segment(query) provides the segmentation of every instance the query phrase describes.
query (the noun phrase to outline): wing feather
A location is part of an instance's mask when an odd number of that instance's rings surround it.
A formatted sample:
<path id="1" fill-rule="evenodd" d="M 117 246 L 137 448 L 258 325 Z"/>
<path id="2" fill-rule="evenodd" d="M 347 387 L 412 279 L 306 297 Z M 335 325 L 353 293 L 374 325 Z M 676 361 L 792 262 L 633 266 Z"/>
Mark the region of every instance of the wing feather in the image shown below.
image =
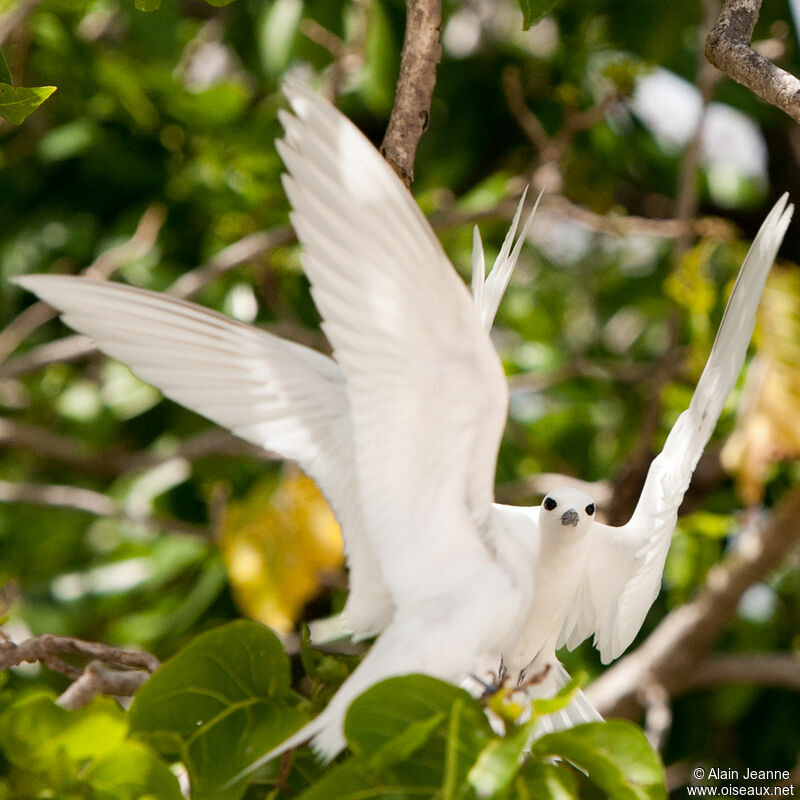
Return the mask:
<path id="1" fill-rule="evenodd" d="M 505 419 L 508 398 L 502 369 L 465 288 L 410 194 L 365 137 L 327 103 L 297 83 L 288 82 L 285 90 L 295 115 L 282 115 L 287 137 L 278 147 L 288 171 L 283 182 L 294 211 L 291 218 L 304 250 L 304 266 L 334 354 L 345 375 L 355 435 L 357 474 L 365 524 L 396 603 L 405 605 L 433 592 L 445 591 L 449 580 L 458 581 L 478 564 L 492 561 L 491 544 L 486 537 L 490 524 L 496 454 Z"/>
<path id="2" fill-rule="evenodd" d="M 660 589 L 662 573 L 680 505 L 698 461 L 714 429 L 725 402 L 741 370 L 755 323 L 755 316 L 766 279 L 791 219 L 793 209 L 785 193 L 770 212 L 759 230 L 736 280 L 711 352 L 688 409 L 679 417 L 669 434 L 661 452 L 651 464 L 640 499 L 630 521 L 619 528 L 596 524 L 592 528 L 584 586 L 563 628 L 561 642 L 573 647 L 592 633 L 604 664 L 615 658 L 633 641 Z"/>
<path id="3" fill-rule="evenodd" d="M 117 283 L 64 276 L 34 275 L 18 278 L 17 282 L 59 310 L 66 324 L 93 339 L 102 351 L 130 366 L 136 375 L 160 389 L 166 396 L 216 422 L 246 440 L 296 461 L 317 483 L 329 501 L 342 527 L 351 575 L 351 591 L 346 612 L 347 622 L 359 636 L 374 634 L 385 625 L 393 610 L 380 577 L 380 569 L 364 531 L 357 492 L 350 416 L 344 381 L 340 368 L 329 357 L 183 300 Z"/>

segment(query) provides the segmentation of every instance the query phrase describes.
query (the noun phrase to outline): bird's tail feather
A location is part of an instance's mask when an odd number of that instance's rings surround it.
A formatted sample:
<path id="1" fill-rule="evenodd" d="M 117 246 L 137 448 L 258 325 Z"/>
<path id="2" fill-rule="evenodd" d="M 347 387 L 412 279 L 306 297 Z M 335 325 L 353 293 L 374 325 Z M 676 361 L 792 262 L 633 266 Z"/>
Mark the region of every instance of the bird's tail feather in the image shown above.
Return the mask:
<path id="1" fill-rule="evenodd" d="M 603 721 L 603 718 L 589 701 L 581 690 L 577 690 L 571 702 L 561 710 L 542 717 L 538 721 L 536 732 L 536 737 L 552 732 L 568 729 L 577 725 L 592 722 Z M 571 679 L 569 674 L 561 663 L 553 664 L 555 675 L 556 691 L 562 689 Z"/>

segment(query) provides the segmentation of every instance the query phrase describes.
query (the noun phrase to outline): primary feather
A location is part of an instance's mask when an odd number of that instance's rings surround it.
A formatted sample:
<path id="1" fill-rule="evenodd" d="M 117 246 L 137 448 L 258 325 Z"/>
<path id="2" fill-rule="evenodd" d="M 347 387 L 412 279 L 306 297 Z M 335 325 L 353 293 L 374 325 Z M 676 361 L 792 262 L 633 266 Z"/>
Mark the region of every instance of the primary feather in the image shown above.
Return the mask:
<path id="1" fill-rule="evenodd" d="M 665 561 L 680 506 L 698 461 L 715 427 L 725 402 L 741 370 L 755 323 L 755 316 L 765 282 L 794 211 L 785 193 L 775 205 L 763 223 L 741 268 L 727 305 L 711 352 L 688 408 L 678 419 L 669 434 L 661 452 L 651 464 L 641 495 L 630 521 L 619 528 L 595 524 L 587 548 L 589 553 L 579 594 L 564 625 L 560 641 L 573 648 L 592 633 L 604 664 L 619 656 L 633 640 L 658 593 Z"/>

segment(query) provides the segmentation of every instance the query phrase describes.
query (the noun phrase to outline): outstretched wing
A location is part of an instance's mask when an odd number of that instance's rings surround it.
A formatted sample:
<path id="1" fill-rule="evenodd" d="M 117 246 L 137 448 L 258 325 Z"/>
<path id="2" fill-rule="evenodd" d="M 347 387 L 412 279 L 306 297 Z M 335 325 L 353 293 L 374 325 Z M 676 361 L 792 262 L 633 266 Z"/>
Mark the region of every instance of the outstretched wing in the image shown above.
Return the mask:
<path id="1" fill-rule="evenodd" d="M 502 368 L 465 288 L 408 191 L 363 134 L 325 101 L 297 82 L 287 82 L 285 91 L 295 114 L 281 114 L 287 137 L 276 144 L 288 170 L 284 185 L 294 211 L 291 218 L 305 252 L 303 261 L 326 332 L 345 377 L 355 435 L 357 476 L 365 525 L 396 604 L 409 604 L 448 589 L 493 560 L 491 512 L 496 455 L 507 412 L 507 391 Z"/>
<path id="2" fill-rule="evenodd" d="M 619 528 L 598 524 L 593 525 L 587 558 L 586 577 L 579 596 L 562 631 L 561 642 L 573 648 L 592 633 L 604 664 L 619 656 L 633 640 L 659 591 L 663 569 L 678 511 L 696 465 L 712 433 L 727 397 L 741 370 L 754 326 L 756 312 L 767 275 L 773 263 L 793 213 L 793 205 L 787 205 L 788 195 L 784 194 L 765 219 L 739 273 L 725 311 L 715 342 L 688 409 L 676 421 L 661 452 L 651 464 L 640 499 L 630 521 Z"/>
<path id="3" fill-rule="evenodd" d="M 391 604 L 379 576 L 379 568 L 363 529 L 356 484 L 352 432 L 343 376 L 335 362 L 327 356 L 186 301 L 118 283 L 66 276 L 30 275 L 15 280 L 60 311 L 65 324 L 90 337 L 102 351 L 130 366 L 133 372 L 172 399 L 228 429 L 245 440 L 294 460 L 316 481 L 330 503 L 342 527 L 351 575 L 351 590 L 346 617 L 348 625 L 361 636 L 379 631 L 391 615 Z"/>

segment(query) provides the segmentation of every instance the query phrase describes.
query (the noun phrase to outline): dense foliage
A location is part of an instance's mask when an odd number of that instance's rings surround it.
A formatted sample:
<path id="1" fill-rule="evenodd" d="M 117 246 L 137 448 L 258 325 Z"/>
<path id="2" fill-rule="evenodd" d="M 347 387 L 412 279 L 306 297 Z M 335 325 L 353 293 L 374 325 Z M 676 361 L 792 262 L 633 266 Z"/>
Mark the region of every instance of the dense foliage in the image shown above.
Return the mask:
<path id="1" fill-rule="evenodd" d="M 0 0 L 0 21 L 18 17 L 0 45 L 0 180 L 0 501 L 0 579 L 4 634 L 15 640 L 47 632 L 148 650 L 167 663 L 138 693 L 129 712 L 108 697 L 71 712 L 53 702 L 70 680 L 38 664 L 0 672 L 0 798 L 178 798 L 182 762 L 196 798 L 321 797 L 494 796 L 565 798 L 601 792 L 621 799 L 664 796 L 662 766 L 633 723 L 616 722 L 545 737 L 520 766 L 528 729 L 502 739 L 490 729 L 479 703 L 459 689 L 416 675 L 376 686 L 355 703 L 346 723 L 351 755 L 325 769 L 299 750 L 286 776 L 270 764 L 249 789 L 236 773 L 321 708 L 357 660 L 353 655 L 320 654 L 289 633 L 297 623 L 341 609 L 346 589 L 335 525 L 317 493 L 297 472 L 213 431 L 207 421 L 163 399 L 120 366 L 71 343 L 56 353 L 47 346 L 70 333 L 7 280 L 23 273 L 95 271 L 160 291 L 189 276 L 195 300 L 299 341 L 326 348 L 292 237 L 275 148 L 281 81 L 290 70 L 338 95 L 337 104 L 378 144 L 392 107 L 404 21 L 401 0 L 236 0 L 228 5 L 187 0 Z M 417 153 L 413 191 L 459 271 L 468 276 L 473 222 L 478 221 L 490 261 L 499 250 L 516 196 L 528 181 L 547 188 L 543 210 L 499 313 L 494 337 L 511 380 L 511 411 L 496 476 L 501 501 L 539 502 L 542 473 L 561 473 L 590 481 L 601 511 L 613 515 L 632 466 L 657 449 L 691 395 L 747 244 L 773 197 L 798 185 L 797 131 L 790 120 L 726 79 L 715 85 L 723 132 L 705 137 L 698 170 L 700 221 L 685 241 L 665 224 L 653 235 L 629 215 L 670 220 L 695 174 L 680 178 L 702 62 L 701 3 L 569 0 L 553 3 L 468 0 L 444 3 L 443 51 L 429 125 Z M 690 598 L 752 520 L 768 515 L 798 478 L 800 384 L 797 357 L 799 288 L 796 268 L 783 262 L 768 286 L 747 405 L 732 395 L 674 538 L 662 590 L 637 643 L 671 610 Z M 788 689 L 760 687 L 756 682 L 713 684 L 676 698 L 663 757 L 679 784 L 694 764 L 792 770 L 800 750 L 800 699 Z M 788 653 L 800 647 L 800 569 L 790 561 L 749 588 L 717 646 L 726 653 Z M 783 65 L 800 71 L 785 6 L 766 2 L 756 35 L 779 49 Z M 600 662 L 588 642 L 563 658 L 570 671 L 599 675 Z M 689 82 L 662 98 L 654 81 L 665 69 Z M 277 630 L 294 655 L 291 664 L 273 633 L 239 616 L 256 618 Z M 790 231 L 782 256 L 797 258 L 797 237 Z M 525 108 L 537 120 L 525 136 Z M 252 248 L 240 259 L 225 247 Z"/>

